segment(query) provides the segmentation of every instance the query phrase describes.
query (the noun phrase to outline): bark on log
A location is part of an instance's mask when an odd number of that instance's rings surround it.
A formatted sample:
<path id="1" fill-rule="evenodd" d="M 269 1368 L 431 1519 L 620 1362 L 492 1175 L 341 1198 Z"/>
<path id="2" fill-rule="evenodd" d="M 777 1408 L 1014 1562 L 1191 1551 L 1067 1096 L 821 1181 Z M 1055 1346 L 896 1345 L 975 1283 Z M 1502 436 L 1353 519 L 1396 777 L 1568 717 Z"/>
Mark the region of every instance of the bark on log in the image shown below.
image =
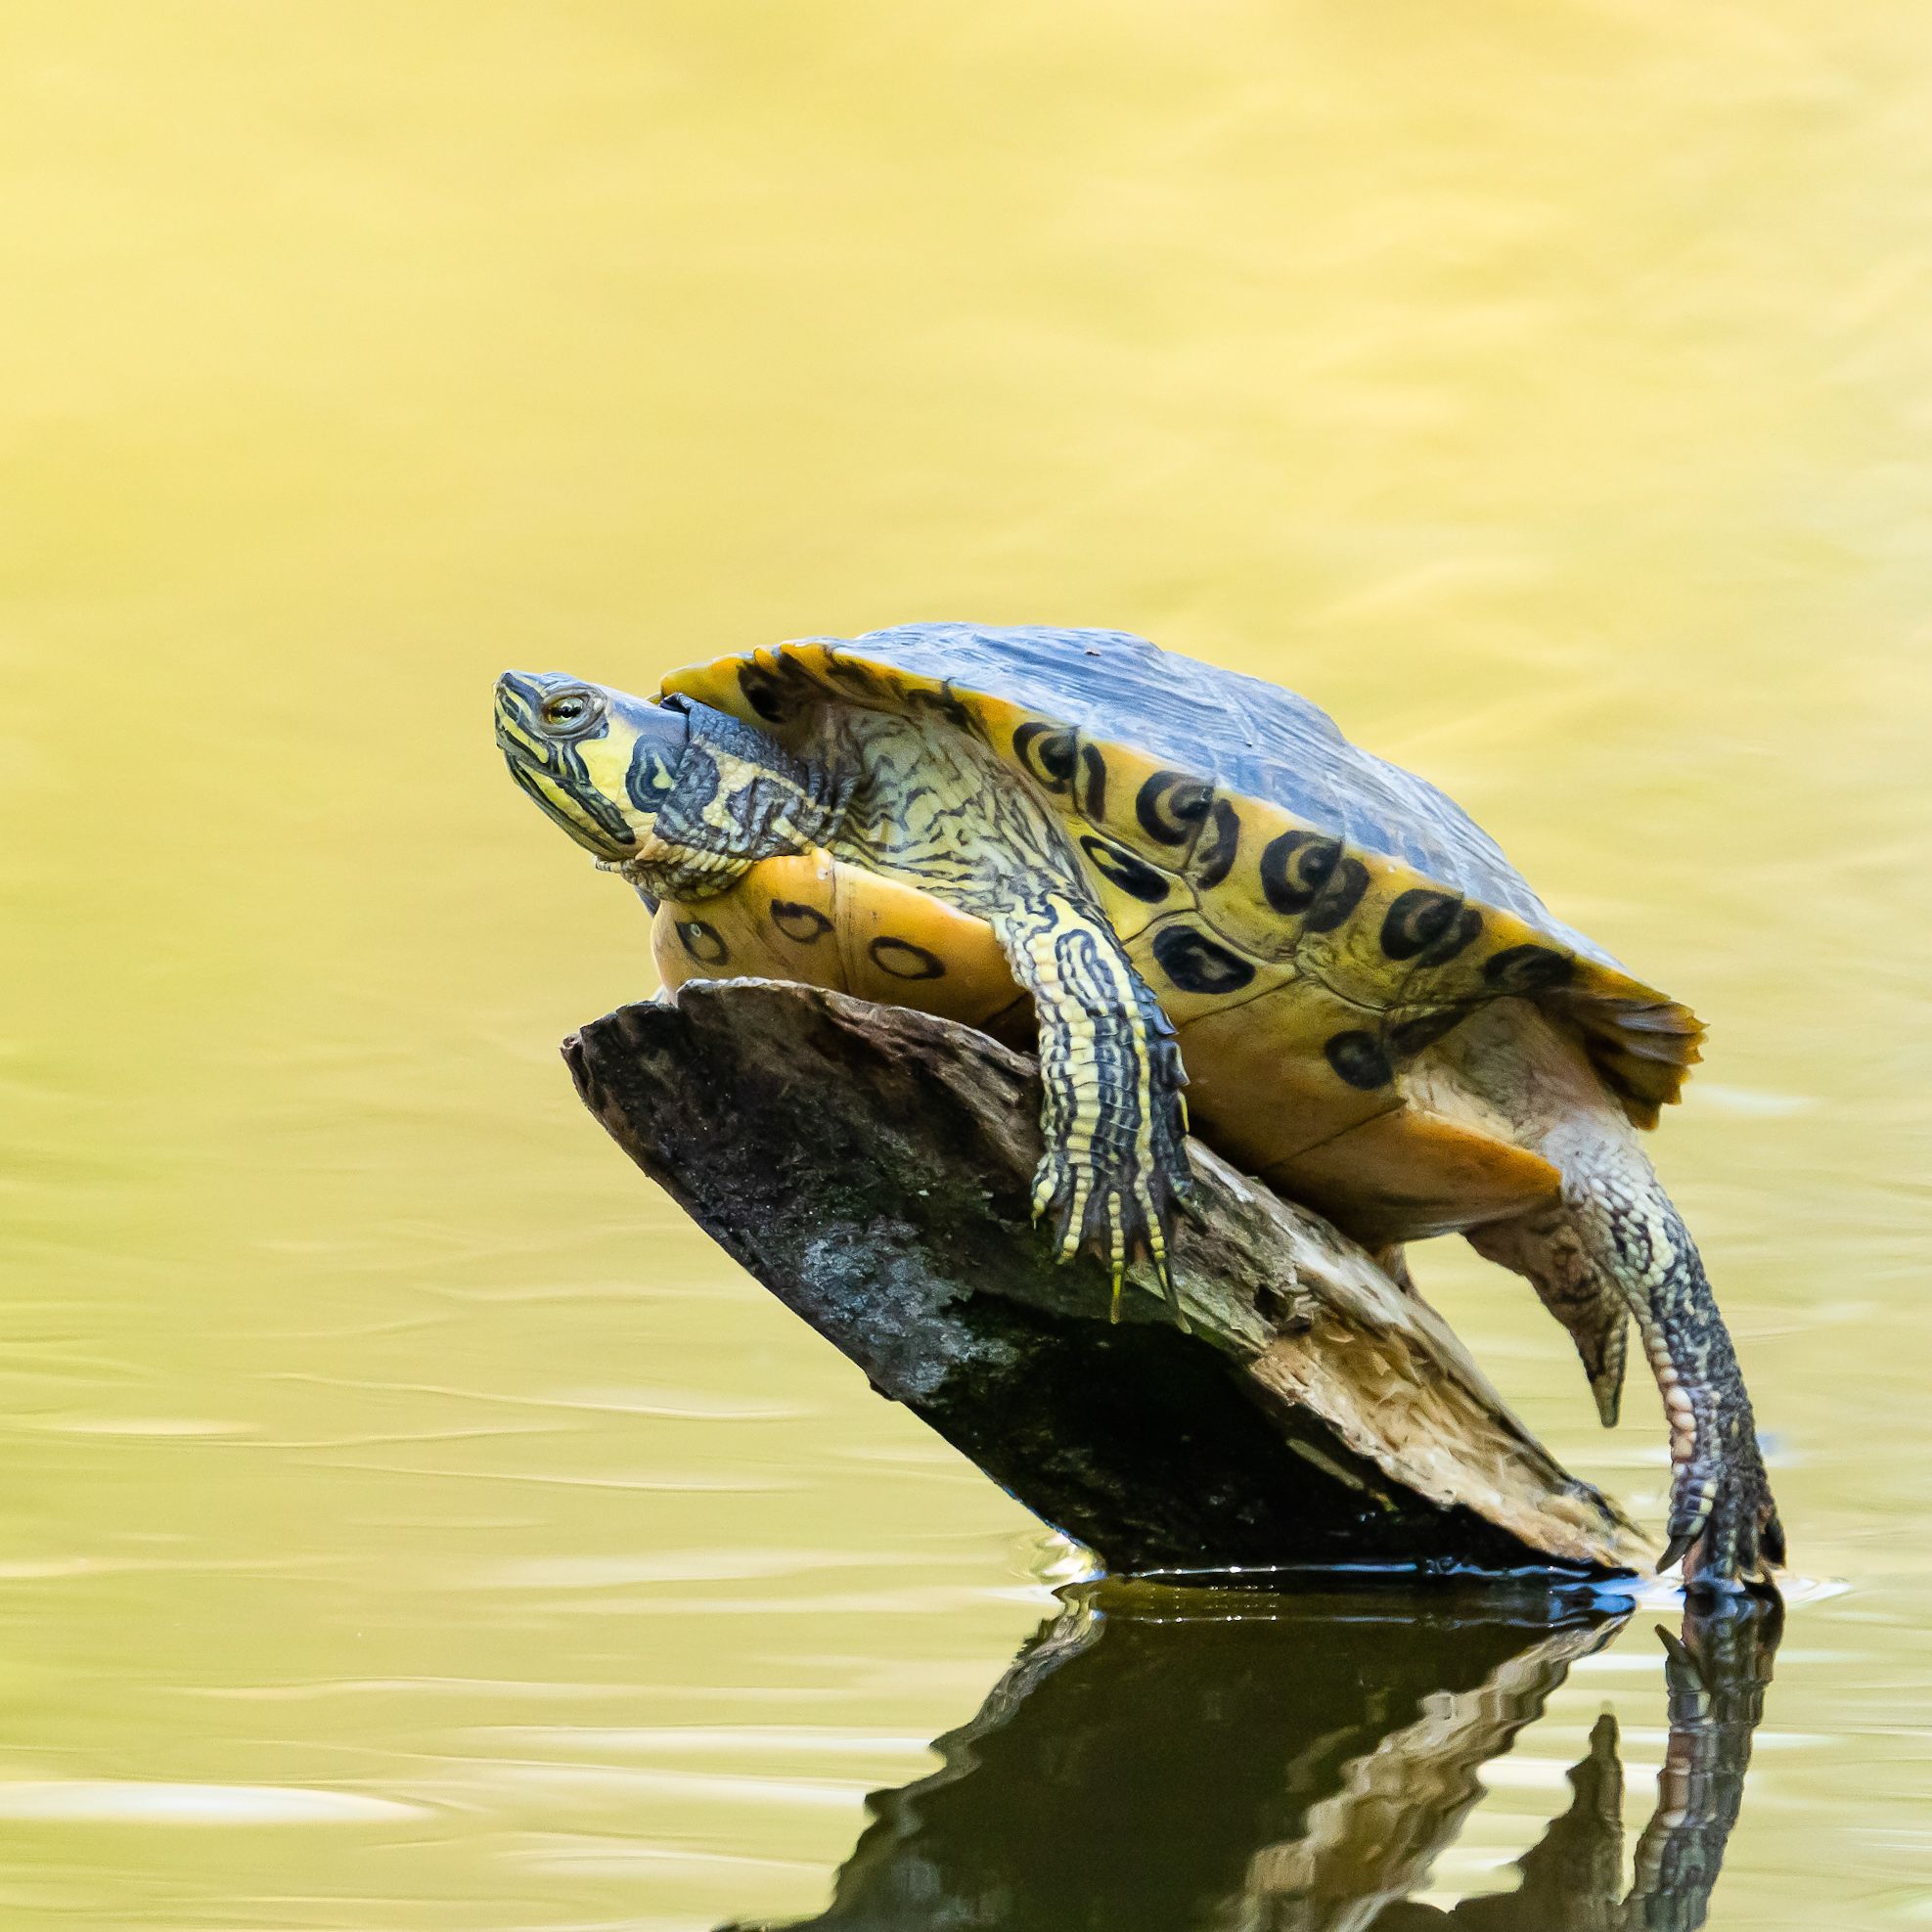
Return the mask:
<path id="1" fill-rule="evenodd" d="M 1059 1268 L 1030 1215 L 1031 1175 L 1041 1152 L 1036 1063 L 965 1025 L 781 981 L 689 982 L 674 1001 L 629 1006 L 585 1026 L 562 1047 L 582 1099 L 623 1149 L 748 1271 L 864 1370 L 876 1391 L 908 1407 L 1047 1522 L 1095 1550 L 1114 1573 L 1160 1574 L 1247 1569 L 1478 1570 L 1598 1579 L 1648 1566 L 1646 1544 L 1612 1502 L 1563 1470 L 1505 1407 L 1438 1315 L 1316 1215 L 1284 1202 L 1191 1141 L 1198 1221 L 1178 1227 L 1173 1274 L 1192 1333 L 1181 1331 L 1146 1269 L 1134 1270 L 1114 1326 L 1106 1273 L 1090 1259 Z"/>

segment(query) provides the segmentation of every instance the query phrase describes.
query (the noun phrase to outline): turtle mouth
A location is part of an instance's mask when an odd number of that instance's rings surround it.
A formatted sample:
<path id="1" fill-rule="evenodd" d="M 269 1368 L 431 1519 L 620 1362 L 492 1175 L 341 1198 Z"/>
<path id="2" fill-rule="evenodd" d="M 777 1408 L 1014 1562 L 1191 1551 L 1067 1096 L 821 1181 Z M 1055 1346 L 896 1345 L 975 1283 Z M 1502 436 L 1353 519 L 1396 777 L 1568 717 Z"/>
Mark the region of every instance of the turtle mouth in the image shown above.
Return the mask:
<path id="1" fill-rule="evenodd" d="M 495 739 L 514 781 L 568 836 L 603 859 L 620 858 L 635 848 L 636 836 L 619 806 L 602 793 L 585 762 L 584 744 L 609 734 L 611 705 L 605 692 L 574 679 L 508 671 L 498 679 L 495 694 Z"/>

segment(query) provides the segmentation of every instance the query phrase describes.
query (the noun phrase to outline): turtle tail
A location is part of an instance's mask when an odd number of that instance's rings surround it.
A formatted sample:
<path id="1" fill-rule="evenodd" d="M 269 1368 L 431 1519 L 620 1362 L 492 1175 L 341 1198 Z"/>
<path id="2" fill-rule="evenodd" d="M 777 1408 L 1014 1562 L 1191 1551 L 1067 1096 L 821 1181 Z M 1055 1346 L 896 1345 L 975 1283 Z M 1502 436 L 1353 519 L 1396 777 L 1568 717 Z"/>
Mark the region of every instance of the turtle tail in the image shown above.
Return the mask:
<path id="1" fill-rule="evenodd" d="M 1699 1061 L 1705 1028 L 1689 1008 L 1644 989 L 1612 994 L 1585 987 L 1565 988 L 1544 999 L 1577 1029 L 1590 1063 L 1635 1126 L 1646 1130 L 1657 1126 L 1660 1106 L 1678 1102 L 1691 1067 Z"/>

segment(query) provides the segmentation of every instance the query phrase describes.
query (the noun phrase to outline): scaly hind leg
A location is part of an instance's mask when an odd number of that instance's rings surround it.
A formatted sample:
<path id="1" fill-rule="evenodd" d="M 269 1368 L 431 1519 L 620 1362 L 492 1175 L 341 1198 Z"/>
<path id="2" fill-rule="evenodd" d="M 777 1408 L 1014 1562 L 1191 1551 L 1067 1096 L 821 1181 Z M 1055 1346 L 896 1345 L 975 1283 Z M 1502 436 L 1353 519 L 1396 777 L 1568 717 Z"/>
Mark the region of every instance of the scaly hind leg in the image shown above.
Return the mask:
<path id="1" fill-rule="evenodd" d="M 1034 1215 L 1053 1214 L 1056 1243 L 1062 1263 L 1084 1249 L 1097 1254 L 1112 1272 L 1116 1320 L 1123 1270 L 1139 1248 L 1148 1253 L 1179 1318 L 1167 1257 L 1173 1205 L 1192 1180 L 1183 1144 L 1187 1121 L 1180 1092 L 1185 1080 L 1171 1025 L 1102 918 L 1060 891 L 1044 891 L 1001 912 L 993 921 L 1017 979 L 1032 994 L 1038 1015 L 1046 1152 L 1035 1175 Z"/>
<path id="2" fill-rule="evenodd" d="M 1630 1309 L 1618 1283 L 1595 1264 L 1567 1207 L 1553 1204 L 1508 1221 L 1470 1229 L 1465 1236 L 1480 1254 L 1529 1279 L 1546 1308 L 1569 1333 L 1584 1366 L 1602 1425 L 1608 1429 L 1618 1422 L 1626 1363 Z"/>
<path id="3" fill-rule="evenodd" d="M 1721 1587 L 1784 1557 L 1784 1541 L 1756 1441 L 1752 1409 L 1735 1356 L 1697 1250 L 1621 1111 L 1571 1038 L 1526 1002 L 1501 999 L 1444 1042 L 1445 1054 L 1465 1085 L 1508 1120 L 1518 1142 L 1555 1165 L 1561 1176 L 1561 1200 L 1470 1232 L 1478 1248 L 1525 1274 L 1577 1341 L 1602 1415 L 1613 1415 L 1623 1330 L 1618 1305 L 1628 1310 L 1658 1382 L 1669 1421 L 1674 1476 L 1663 1568 L 1684 1557 L 1685 1580 Z"/>
<path id="4" fill-rule="evenodd" d="M 1563 1201 L 1468 1232 L 1477 1250 L 1524 1275 L 1576 1341 L 1605 1424 L 1616 1420 L 1628 1319 L 1633 1317 L 1662 1395 L 1671 1433 L 1673 1485 L 1662 1569 L 1684 1557 L 1685 1581 L 1722 1586 L 1784 1558 L 1784 1541 L 1757 1445 L 1753 1414 L 1738 1364 L 1694 1243 L 1644 1157 L 1628 1135 L 1587 1116 L 1549 1137 L 1541 1149 L 1563 1171 Z"/>
<path id="5" fill-rule="evenodd" d="M 1626 1296 L 1663 1397 L 1670 1427 L 1674 1477 L 1663 1569 L 1683 1557 L 1685 1581 L 1723 1587 L 1786 1556 L 1783 1534 L 1757 1443 L 1754 1415 L 1734 1351 L 1694 1243 L 1640 1149 L 1594 1136 L 1563 1151 L 1564 1195 L 1586 1246 Z"/>

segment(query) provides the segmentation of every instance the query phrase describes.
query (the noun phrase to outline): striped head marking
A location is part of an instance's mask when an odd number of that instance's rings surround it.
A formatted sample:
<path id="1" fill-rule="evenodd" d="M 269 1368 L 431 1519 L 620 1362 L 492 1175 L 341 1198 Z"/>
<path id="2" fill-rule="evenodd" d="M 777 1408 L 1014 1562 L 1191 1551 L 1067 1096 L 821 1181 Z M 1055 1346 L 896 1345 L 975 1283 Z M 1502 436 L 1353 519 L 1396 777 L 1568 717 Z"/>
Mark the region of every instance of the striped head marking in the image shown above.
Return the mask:
<path id="1" fill-rule="evenodd" d="M 496 683 L 495 735 L 514 781 L 577 842 L 607 861 L 632 857 L 672 788 L 690 731 L 683 712 L 651 704 L 630 695 L 564 675 L 506 671 Z"/>

